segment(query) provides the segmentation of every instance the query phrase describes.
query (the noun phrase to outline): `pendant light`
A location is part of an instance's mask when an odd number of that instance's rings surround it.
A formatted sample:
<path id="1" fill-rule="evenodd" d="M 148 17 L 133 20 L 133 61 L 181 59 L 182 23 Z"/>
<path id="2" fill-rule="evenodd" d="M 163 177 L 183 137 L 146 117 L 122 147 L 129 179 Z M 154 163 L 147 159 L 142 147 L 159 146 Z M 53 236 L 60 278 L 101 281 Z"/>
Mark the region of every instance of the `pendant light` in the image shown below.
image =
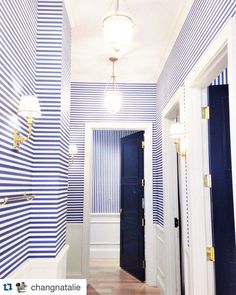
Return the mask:
<path id="1" fill-rule="evenodd" d="M 105 43 L 115 56 L 120 56 L 128 50 L 132 40 L 133 36 L 134 23 L 130 16 L 124 13 L 121 13 L 119 9 L 119 0 L 116 0 L 116 4 L 114 13 L 105 17 L 103 21 L 103 27 L 104 39 Z"/>
<path id="2" fill-rule="evenodd" d="M 114 114 L 118 112 L 120 110 L 121 106 L 121 99 L 122 101 L 121 93 L 116 82 L 116 79 L 114 71 L 114 64 L 118 59 L 115 57 L 110 57 L 109 59 L 112 63 L 112 74 L 111 78 L 106 87 L 104 93 L 104 103 L 106 108 L 110 113 Z"/>

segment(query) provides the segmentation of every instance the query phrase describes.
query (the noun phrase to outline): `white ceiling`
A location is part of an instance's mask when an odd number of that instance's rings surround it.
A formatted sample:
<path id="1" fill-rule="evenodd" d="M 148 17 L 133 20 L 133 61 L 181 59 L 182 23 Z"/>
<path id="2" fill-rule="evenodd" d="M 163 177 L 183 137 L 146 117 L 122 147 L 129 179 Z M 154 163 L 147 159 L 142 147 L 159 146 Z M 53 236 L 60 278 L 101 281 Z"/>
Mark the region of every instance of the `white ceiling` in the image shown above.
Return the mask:
<path id="1" fill-rule="evenodd" d="M 115 71 L 118 82 L 156 82 L 171 49 L 190 8 L 194 0 L 120 0 L 120 8 L 131 16 L 135 23 L 135 32 L 132 46 L 128 52 L 118 60 L 115 66 Z M 103 18 L 110 12 L 114 10 L 115 4 L 115 0 L 64 0 L 67 10 L 72 28 L 72 80 L 95 82 L 108 82 L 111 75 L 112 64 L 109 60 L 110 55 L 105 46 L 103 40 Z"/>

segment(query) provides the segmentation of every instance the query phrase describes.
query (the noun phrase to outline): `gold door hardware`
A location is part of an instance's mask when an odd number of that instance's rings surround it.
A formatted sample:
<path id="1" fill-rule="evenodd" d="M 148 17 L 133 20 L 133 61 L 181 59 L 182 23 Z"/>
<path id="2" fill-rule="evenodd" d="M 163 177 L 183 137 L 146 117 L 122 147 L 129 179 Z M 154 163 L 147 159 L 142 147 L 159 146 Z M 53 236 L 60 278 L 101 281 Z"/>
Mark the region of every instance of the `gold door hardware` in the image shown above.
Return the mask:
<path id="1" fill-rule="evenodd" d="M 145 179 L 142 179 L 141 182 L 141 186 L 144 187 L 145 185 Z"/>
<path id="2" fill-rule="evenodd" d="M 204 186 L 204 187 L 211 188 L 212 186 L 212 181 L 211 174 L 206 174 L 206 176 L 205 174 L 203 178 Z"/>
<path id="3" fill-rule="evenodd" d="M 207 252 L 206 250 L 207 256 L 207 261 L 209 261 L 214 262 L 215 260 L 215 254 L 214 247 L 207 247 Z"/>
<path id="4" fill-rule="evenodd" d="M 146 261 L 144 259 L 142 262 L 142 268 L 145 269 L 146 267 Z"/>
<path id="5" fill-rule="evenodd" d="M 210 111 L 209 106 L 204 106 L 206 107 L 202 107 L 202 119 L 206 119 L 209 120 L 210 118 Z"/>
<path id="6" fill-rule="evenodd" d="M 143 228 L 145 225 L 145 220 L 146 219 L 142 218 L 142 222 L 141 223 Z"/>
<path id="7" fill-rule="evenodd" d="M 141 141 L 141 147 L 143 150 L 145 146 L 145 142 L 143 141 Z"/>

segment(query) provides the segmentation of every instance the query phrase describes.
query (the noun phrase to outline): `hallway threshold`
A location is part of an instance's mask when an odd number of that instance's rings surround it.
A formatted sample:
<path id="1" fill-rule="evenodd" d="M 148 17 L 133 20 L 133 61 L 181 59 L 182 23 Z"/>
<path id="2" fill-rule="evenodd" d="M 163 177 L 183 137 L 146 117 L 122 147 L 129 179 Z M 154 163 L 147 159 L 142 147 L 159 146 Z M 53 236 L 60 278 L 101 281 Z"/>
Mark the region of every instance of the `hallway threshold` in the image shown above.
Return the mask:
<path id="1" fill-rule="evenodd" d="M 106 295 L 110 294 L 115 295 L 127 295 L 131 294 L 138 295 L 147 295 L 151 294 L 160 295 L 160 294 L 157 288 L 147 286 L 146 284 L 141 282 L 123 270 L 119 266 L 119 261 L 116 259 L 90 259 L 90 277 L 88 283 L 88 295 L 94 295 L 98 294 L 101 295 Z"/>

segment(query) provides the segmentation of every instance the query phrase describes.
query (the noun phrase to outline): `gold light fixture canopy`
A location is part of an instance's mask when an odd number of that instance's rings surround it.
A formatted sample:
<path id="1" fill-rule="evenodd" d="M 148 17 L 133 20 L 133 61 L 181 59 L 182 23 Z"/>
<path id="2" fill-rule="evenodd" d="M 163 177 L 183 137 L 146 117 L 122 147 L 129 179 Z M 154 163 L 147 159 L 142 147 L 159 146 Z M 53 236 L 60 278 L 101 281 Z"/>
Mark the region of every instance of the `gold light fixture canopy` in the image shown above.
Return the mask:
<path id="1" fill-rule="evenodd" d="M 105 17 L 103 21 L 103 29 L 104 41 L 108 49 L 116 56 L 120 56 L 126 52 L 127 52 L 131 44 L 133 38 L 134 28 L 134 23 L 131 17 L 124 13 L 120 11 L 120 5 L 119 0 L 116 1 L 115 9 L 113 13 Z"/>
<path id="2" fill-rule="evenodd" d="M 39 102 L 37 96 L 31 95 L 25 95 L 20 98 L 20 101 L 18 110 L 18 114 L 26 118 L 27 122 L 28 130 L 28 134 L 27 136 L 23 136 L 18 130 L 14 129 L 13 132 L 13 149 L 19 150 L 20 144 L 21 144 L 30 138 L 32 134 L 33 118 L 36 118 L 41 116 L 41 112 Z"/>
<path id="3" fill-rule="evenodd" d="M 116 113 L 120 110 L 122 101 L 122 98 L 121 93 L 116 82 L 116 77 L 114 71 L 114 64 L 118 59 L 115 57 L 110 57 L 109 59 L 112 63 L 112 75 L 110 80 L 105 89 L 104 94 L 104 103 L 106 108 L 111 114 L 115 114 Z"/>

